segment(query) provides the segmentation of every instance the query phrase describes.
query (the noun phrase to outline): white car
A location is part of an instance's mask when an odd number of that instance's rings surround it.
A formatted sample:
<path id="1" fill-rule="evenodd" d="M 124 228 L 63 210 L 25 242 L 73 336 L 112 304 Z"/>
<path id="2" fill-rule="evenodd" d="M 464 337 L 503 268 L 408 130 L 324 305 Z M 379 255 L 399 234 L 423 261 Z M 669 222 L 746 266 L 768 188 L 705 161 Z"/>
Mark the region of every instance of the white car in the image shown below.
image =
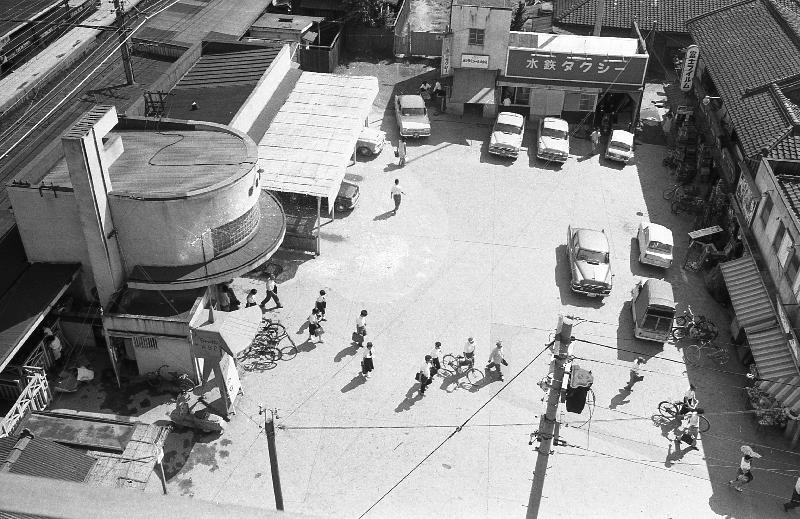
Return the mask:
<path id="1" fill-rule="evenodd" d="M 500 112 L 492 130 L 488 152 L 499 156 L 516 158 L 519 154 L 522 144 L 525 126 L 525 118 L 521 115 L 514 112 Z"/>
<path id="2" fill-rule="evenodd" d="M 431 135 L 431 128 L 426 106 L 423 98 L 419 95 L 397 95 L 395 98 L 395 111 L 401 137 L 410 137 L 414 138 L 427 137 Z"/>
<path id="3" fill-rule="evenodd" d="M 380 154 L 386 142 L 386 133 L 378 129 L 369 127 L 364 127 L 359 136 L 356 145 L 357 152 L 360 156 L 367 157 L 375 156 Z"/>
<path id="4" fill-rule="evenodd" d="M 633 160 L 634 154 L 633 148 L 634 135 L 630 132 L 623 130 L 614 130 L 610 136 L 607 149 L 605 155 L 606 159 L 627 163 Z"/>
<path id="5" fill-rule="evenodd" d="M 639 262 L 663 268 L 668 268 L 672 265 L 673 259 L 673 248 L 674 244 L 673 237 L 671 230 L 664 226 L 649 222 L 641 222 L 638 227 L 637 238 L 639 249 Z"/>
<path id="6" fill-rule="evenodd" d="M 537 147 L 537 157 L 543 160 L 565 163 L 569 155 L 569 130 L 568 123 L 562 119 L 551 117 L 545 117 L 540 120 Z"/>

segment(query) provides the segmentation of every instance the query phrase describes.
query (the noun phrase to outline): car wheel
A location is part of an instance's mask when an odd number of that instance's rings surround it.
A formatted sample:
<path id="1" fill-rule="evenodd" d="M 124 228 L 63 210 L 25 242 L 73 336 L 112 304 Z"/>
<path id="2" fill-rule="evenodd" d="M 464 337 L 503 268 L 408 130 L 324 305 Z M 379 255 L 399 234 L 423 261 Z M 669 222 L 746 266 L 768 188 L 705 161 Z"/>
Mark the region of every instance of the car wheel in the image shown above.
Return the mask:
<path id="1" fill-rule="evenodd" d="M 357 150 L 358 155 L 365 157 L 369 157 L 373 155 L 372 151 L 369 147 L 365 146 L 359 146 Z"/>

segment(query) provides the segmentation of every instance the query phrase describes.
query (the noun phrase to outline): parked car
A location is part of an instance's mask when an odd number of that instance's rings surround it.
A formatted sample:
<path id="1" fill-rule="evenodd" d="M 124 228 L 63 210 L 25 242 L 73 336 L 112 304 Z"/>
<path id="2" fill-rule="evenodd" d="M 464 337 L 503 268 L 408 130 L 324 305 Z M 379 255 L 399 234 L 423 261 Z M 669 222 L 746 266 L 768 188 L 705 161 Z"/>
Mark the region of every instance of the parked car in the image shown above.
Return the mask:
<path id="1" fill-rule="evenodd" d="M 498 114 L 497 118 L 492 130 L 488 152 L 499 156 L 515 158 L 518 157 L 522 144 L 525 126 L 525 119 L 522 115 L 515 113 L 506 111 Z"/>
<path id="2" fill-rule="evenodd" d="M 551 117 L 545 117 L 540 120 L 537 145 L 537 158 L 544 160 L 564 163 L 567 159 L 569 154 L 569 130 L 568 123 L 562 119 Z"/>
<path id="3" fill-rule="evenodd" d="M 415 138 L 431 136 L 431 129 L 426 106 L 423 98 L 419 95 L 397 95 L 395 98 L 395 112 L 401 136 Z"/>
<path id="4" fill-rule="evenodd" d="M 638 227 L 637 238 L 639 250 L 639 263 L 652 265 L 657 267 L 668 268 L 672 265 L 673 259 L 673 248 L 674 244 L 672 232 L 669 228 L 661 225 L 649 222 L 641 222 Z"/>
<path id="5" fill-rule="evenodd" d="M 605 232 L 586 228 L 574 228 L 569 225 L 567 246 L 571 275 L 570 287 L 575 292 L 584 294 L 591 297 L 598 297 L 602 298 L 610 294 L 613 282 L 613 275 L 610 260 L 610 246 Z"/>
<path id="6" fill-rule="evenodd" d="M 316 214 L 316 198 L 312 196 L 294 193 L 280 192 L 273 192 L 278 198 L 284 207 L 285 212 L 293 214 Z M 340 186 L 337 196 L 334 202 L 334 208 L 336 212 L 345 212 L 354 209 L 358 204 L 360 196 L 360 190 L 358 185 L 347 181 L 343 181 Z M 329 213 L 327 198 L 323 197 L 321 200 L 321 211 L 326 214 Z"/>
<path id="7" fill-rule="evenodd" d="M 634 136 L 632 133 L 624 130 L 614 130 L 611 134 L 605 155 L 606 159 L 627 163 L 633 160 L 634 154 L 633 147 Z"/>
<path id="8" fill-rule="evenodd" d="M 365 157 L 372 157 L 380 154 L 386 142 L 386 135 L 384 131 L 369 127 L 363 127 L 356 144 L 356 148 L 358 155 Z"/>

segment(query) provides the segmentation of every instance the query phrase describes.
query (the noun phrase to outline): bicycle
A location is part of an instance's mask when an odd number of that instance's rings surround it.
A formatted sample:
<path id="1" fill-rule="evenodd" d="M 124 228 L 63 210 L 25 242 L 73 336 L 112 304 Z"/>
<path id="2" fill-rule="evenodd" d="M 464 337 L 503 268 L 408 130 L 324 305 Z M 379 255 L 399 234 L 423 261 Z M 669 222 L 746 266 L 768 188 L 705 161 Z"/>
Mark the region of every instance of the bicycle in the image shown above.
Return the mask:
<path id="1" fill-rule="evenodd" d="M 698 366 L 702 364 L 702 356 L 717 363 L 721 366 L 725 366 L 730 360 L 730 354 L 726 348 L 717 344 L 710 339 L 699 339 L 697 344 L 694 344 L 687 347 L 684 354 L 687 362 Z"/>
<path id="2" fill-rule="evenodd" d="M 673 339 L 677 341 L 682 339 L 687 336 L 696 339 L 715 339 L 719 334 L 717 326 L 702 315 L 695 315 L 690 305 L 684 313 L 685 314 L 675 317 L 675 323 L 670 332 Z"/>
<path id="3" fill-rule="evenodd" d="M 178 371 L 169 371 L 169 365 L 164 364 L 156 370 L 144 374 L 149 385 L 154 388 L 161 388 L 165 382 L 167 382 L 178 388 L 180 394 L 189 393 L 196 386 L 194 382 L 187 373 Z"/>
<path id="4" fill-rule="evenodd" d="M 683 196 L 683 197 L 672 200 L 670 207 L 671 212 L 676 215 L 685 212 L 694 215 L 702 214 L 703 211 L 706 205 L 705 201 L 700 198 L 695 197 Z"/>
<path id="5" fill-rule="evenodd" d="M 254 337 L 253 344 L 256 348 L 257 354 L 266 357 L 275 362 L 279 360 L 292 360 L 298 355 L 298 348 L 293 344 L 282 348 L 278 346 L 281 340 L 289 336 L 285 328 L 281 323 L 267 319 L 266 324 Z"/>
<path id="6" fill-rule="evenodd" d="M 466 375 L 467 380 L 474 385 L 481 381 L 484 377 L 484 372 L 474 367 L 474 358 L 467 360 L 465 356 L 461 355 L 456 356 L 452 354 L 446 354 L 442 359 L 441 365 L 439 372 L 444 378 L 453 375 L 457 375 L 460 377 Z"/>
<path id="7" fill-rule="evenodd" d="M 683 402 L 662 401 L 658 405 L 658 411 L 661 417 L 668 420 L 682 419 L 684 415 L 680 413 L 683 406 Z M 704 433 L 710 430 L 710 423 L 704 414 L 699 414 L 699 426 L 698 428 L 699 432 Z"/>
<path id="8" fill-rule="evenodd" d="M 677 183 L 664 190 L 663 195 L 664 200 L 673 200 L 676 196 L 680 197 L 685 195 L 685 189 L 683 183 Z"/>

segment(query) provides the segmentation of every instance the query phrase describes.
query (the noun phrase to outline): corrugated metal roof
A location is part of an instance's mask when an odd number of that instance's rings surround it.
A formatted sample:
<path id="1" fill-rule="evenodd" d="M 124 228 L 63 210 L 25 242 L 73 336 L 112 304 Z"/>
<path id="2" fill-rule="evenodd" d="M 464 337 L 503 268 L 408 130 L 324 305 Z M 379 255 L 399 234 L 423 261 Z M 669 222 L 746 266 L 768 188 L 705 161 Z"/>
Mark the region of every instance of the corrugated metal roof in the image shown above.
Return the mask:
<path id="1" fill-rule="evenodd" d="M 7 462 L 12 461 L 7 471 L 11 473 L 55 479 L 79 482 L 84 482 L 97 460 L 78 451 L 55 443 L 48 440 L 37 438 L 24 438 L 6 437 L 0 439 L 0 454 L 4 454 L 0 461 L 0 471 Z M 16 460 L 8 460 L 18 449 L 19 455 Z"/>
<path id="2" fill-rule="evenodd" d="M 368 116 L 378 92 L 378 79 L 370 76 L 347 76 L 321 73 L 303 72 L 285 103 L 278 112 L 258 145 L 259 153 L 258 165 L 262 170 L 262 188 L 283 192 L 290 192 L 325 197 L 332 201 L 336 196 L 355 148 L 355 144 Z"/>
<path id="3" fill-rule="evenodd" d="M 761 329 L 777 324 L 775 311 L 756 264 L 751 256 L 744 256 L 738 259 L 721 263 L 720 266 L 738 321 L 746 330 Z"/>
<path id="4" fill-rule="evenodd" d="M 760 389 L 768 393 L 784 406 L 796 411 L 800 411 L 800 378 L 797 375 L 784 377 L 776 380 L 768 380 L 760 383 Z"/>
<path id="5" fill-rule="evenodd" d="M 761 378 L 775 380 L 781 377 L 790 376 L 798 376 L 798 371 L 788 346 L 786 335 L 780 327 L 776 326 L 766 330 L 755 332 L 746 332 L 749 344 Z"/>

